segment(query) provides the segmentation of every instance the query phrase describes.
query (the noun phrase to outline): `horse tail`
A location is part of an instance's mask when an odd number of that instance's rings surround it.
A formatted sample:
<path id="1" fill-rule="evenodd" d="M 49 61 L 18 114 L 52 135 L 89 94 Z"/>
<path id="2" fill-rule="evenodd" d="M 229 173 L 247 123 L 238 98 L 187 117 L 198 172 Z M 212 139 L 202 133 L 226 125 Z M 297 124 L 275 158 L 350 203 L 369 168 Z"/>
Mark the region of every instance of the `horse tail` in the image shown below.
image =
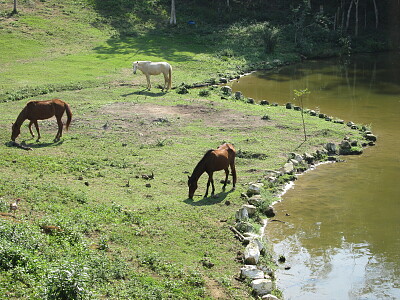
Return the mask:
<path id="1" fill-rule="evenodd" d="M 67 116 L 66 130 L 68 130 L 70 124 L 72 119 L 72 113 L 70 108 L 68 104 L 64 102 L 65 104 L 65 109 Z"/>
<path id="2" fill-rule="evenodd" d="M 171 89 L 172 85 L 172 68 L 170 64 L 169 67 L 169 76 L 168 89 Z"/>

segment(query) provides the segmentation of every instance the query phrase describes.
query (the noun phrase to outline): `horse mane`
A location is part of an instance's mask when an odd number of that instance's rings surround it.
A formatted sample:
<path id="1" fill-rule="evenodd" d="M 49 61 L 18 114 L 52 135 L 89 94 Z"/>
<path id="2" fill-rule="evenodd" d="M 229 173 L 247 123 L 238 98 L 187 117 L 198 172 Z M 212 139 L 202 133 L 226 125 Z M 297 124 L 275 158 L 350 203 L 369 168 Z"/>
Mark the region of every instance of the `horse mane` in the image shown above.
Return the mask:
<path id="1" fill-rule="evenodd" d="M 209 149 L 204 155 L 200 161 L 199 160 L 198 166 L 201 162 L 202 164 L 206 158 L 206 157 L 210 155 L 210 153 L 214 151 L 214 149 Z"/>
<path id="2" fill-rule="evenodd" d="M 27 104 L 21 111 L 18 116 L 14 124 L 12 125 L 15 126 L 19 126 L 19 128 L 22 124 L 27 118 Z"/>
<path id="3" fill-rule="evenodd" d="M 213 149 L 211 149 L 207 151 L 202 158 L 197 164 L 193 171 L 191 178 L 192 176 L 193 178 L 193 175 L 200 171 L 201 171 L 201 167 L 203 166 L 205 161 L 210 154 L 215 150 Z"/>

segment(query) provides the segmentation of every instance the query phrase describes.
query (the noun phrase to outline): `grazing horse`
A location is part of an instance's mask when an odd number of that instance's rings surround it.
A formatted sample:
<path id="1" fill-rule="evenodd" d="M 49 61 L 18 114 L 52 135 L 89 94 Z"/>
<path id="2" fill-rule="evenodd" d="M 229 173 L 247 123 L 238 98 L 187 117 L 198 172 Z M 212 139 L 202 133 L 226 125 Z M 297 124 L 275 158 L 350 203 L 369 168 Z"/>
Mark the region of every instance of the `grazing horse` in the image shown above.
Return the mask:
<path id="1" fill-rule="evenodd" d="M 192 199 L 195 192 L 197 188 L 197 184 L 199 177 L 205 172 L 209 175 L 208 179 L 206 192 L 204 197 L 207 197 L 210 183 L 212 184 L 212 190 L 211 195 L 214 195 L 215 188 L 213 178 L 213 172 L 217 171 L 224 170 L 226 175 L 223 187 L 224 191 L 228 180 L 229 171 L 228 167 L 230 166 L 232 172 L 233 178 L 233 186 L 232 190 L 236 189 L 235 188 L 236 180 L 235 157 L 236 152 L 232 144 L 226 143 L 215 150 L 208 150 L 200 161 L 196 166 L 191 176 L 188 176 L 189 199 Z"/>
<path id="2" fill-rule="evenodd" d="M 167 90 L 171 88 L 172 82 L 172 68 L 170 64 L 166 62 L 161 62 L 141 61 L 135 61 L 137 62 L 133 62 L 133 73 L 136 74 L 137 69 L 141 70 L 146 77 L 147 81 L 147 87 L 150 91 L 151 87 L 150 78 L 150 75 L 157 75 L 161 73 L 163 73 L 165 82 L 164 84 L 164 88 L 162 88 Z"/>
<path id="3" fill-rule="evenodd" d="M 41 101 L 32 101 L 28 102 L 22 111 L 21 111 L 12 127 L 12 132 L 11 139 L 14 143 L 20 132 L 20 128 L 23 123 L 26 119 L 30 120 L 29 127 L 30 132 L 33 138 L 34 134 L 32 131 L 32 126 L 34 123 L 38 136 L 37 141 L 41 139 L 38 123 L 37 121 L 40 120 L 48 119 L 54 116 L 56 117 L 58 125 L 58 131 L 54 140 L 55 142 L 59 141 L 62 135 L 62 130 L 63 128 L 62 117 L 65 111 L 67 115 L 66 131 L 68 129 L 72 118 L 72 114 L 69 105 L 65 102 L 59 99 L 51 99 L 53 100 Z"/>

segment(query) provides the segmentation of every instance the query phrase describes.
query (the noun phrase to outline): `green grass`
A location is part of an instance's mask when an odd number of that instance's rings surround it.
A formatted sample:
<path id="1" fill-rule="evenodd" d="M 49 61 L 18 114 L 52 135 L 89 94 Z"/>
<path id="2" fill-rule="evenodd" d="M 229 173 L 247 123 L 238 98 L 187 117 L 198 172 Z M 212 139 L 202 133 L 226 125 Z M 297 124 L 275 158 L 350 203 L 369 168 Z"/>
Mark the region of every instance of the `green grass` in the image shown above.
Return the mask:
<path id="1" fill-rule="evenodd" d="M 85 284 L 85 291 L 94 295 L 108 295 L 112 298 L 122 297 L 134 290 L 140 293 L 140 299 L 152 299 L 153 294 L 180 299 L 200 299 L 212 295 L 206 282 L 213 281 L 226 283 L 218 286 L 234 298 L 247 299 L 245 285 L 238 290 L 234 288 L 237 284 L 234 279 L 240 267 L 234 259 L 237 251 L 243 248 L 233 237 L 227 226 L 234 224 L 234 213 L 244 203 L 239 195 L 246 190 L 247 183 L 261 178 L 265 171 L 278 168 L 286 161 L 286 154 L 298 146 L 302 137 L 300 113 L 280 107 L 267 107 L 230 100 L 220 100 L 218 94 L 211 90 L 209 100 L 199 97 L 194 89 L 188 96 L 169 93 L 159 97 L 135 94 L 131 87 L 114 87 L 110 90 L 107 86 L 76 91 L 61 92 L 56 95 L 71 104 L 74 115 L 70 131 L 66 133 L 61 144 L 50 143 L 55 133 L 55 121 L 41 121 L 42 143 L 30 141 L 27 129 L 24 125 L 19 140 L 26 140 L 34 150 L 29 152 L 3 145 L 1 152 L 0 180 L 4 183 L 0 189 L 4 204 L 19 196 L 23 201 L 17 215 L 22 222 L 19 226 L 22 235 L 29 228 L 32 235 L 44 241 L 34 247 L 14 242 L 4 252 L 22 251 L 35 270 L 30 272 L 25 265 L 13 267 L 1 273 L 4 289 L 13 295 L 31 296 L 48 292 L 45 288 L 56 284 L 49 277 L 55 269 L 71 268 L 77 274 L 75 280 Z M 233 142 L 237 150 L 264 155 L 263 159 L 237 158 L 238 188 L 235 192 L 220 194 L 218 198 L 203 198 L 196 196 L 194 202 L 187 199 L 186 177 L 206 150 L 226 141 Z M 347 126 L 327 122 L 305 115 L 310 139 L 298 152 L 313 151 L 327 141 L 339 141 L 345 135 L 358 135 L 357 131 L 350 130 Z M 1 103 L 4 118 L 0 123 L 2 141 L 8 141 L 10 132 L 9 125 L 21 107 L 21 102 Z M 227 118 L 244 117 L 245 121 L 238 123 L 230 130 L 225 120 L 216 118 L 222 112 L 229 112 Z M 56 225 L 64 230 L 49 237 L 41 233 L 39 225 Z M 211 269 L 205 269 L 200 263 L 206 256 L 216 265 Z M 147 106 L 159 109 L 160 113 L 149 116 L 142 108 Z M 200 179 L 198 193 L 204 193 L 206 175 Z M 15 273 L 16 267 L 24 276 L 15 287 L 11 285 L 19 277 Z M 166 113 L 179 111 L 183 106 L 185 113 L 193 109 L 193 115 Z M 2 220 L 3 228 L 13 228 L 15 222 Z M 143 180 L 140 175 L 154 173 L 155 180 Z M 260 120 L 267 110 L 271 121 Z M 169 122 L 154 122 L 158 117 L 165 118 Z M 37 282 L 29 289 L 24 282 Z M 221 172 L 214 177 L 217 182 L 223 177 Z M 57 257 L 62 248 L 66 255 Z M 228 207 L 224 203 L 228 200 L 232 203 Z M 99 265 L 99 256 L 104 261 Z M 107 122 L 109 128 L 102 129 Z M 103 279 L 95 284 L 98 277 Z"/>
<path id="2" fill-rule="evenodd" d="M 206 28 L 194 32 L 189 28 L 153 29 L 153 25 L 123 29 L 136 32 L 128 37 L 120 37 L 117 28 L 104 15 L 88 6 L 86 1 L 66 1 L 61 4 L 53 4 L 48 1 L 36 2 L 31 6 L 27 0 L 16 17 L 4 16 L 0 21 L 0 104 L 2 115 L 0 124 L 0 212 L 7 212 L 9 203 L 16 198 L 22 198 L 16 217 L 0 218 L 0 293 L 8 298 L 55 299 L 62 297 L 66 299 L 133 299 L 212 299 L 221 294 L 233 299 L 248 299 L 251 293 L 245 285 L 236 281 L 241 264 L 235 261 L 236 253 L 244 248 L 233 236 L 228 226 L 233 225 L 235 212 L 244 202 L 240 196 L 250 182 L 263 177 L 267 170 L 279 169 L 287 159 L 287 155 L 299 146 L 303 138 L 300 113 L 280 107 L 253 105 L 231 99 L 223 101 L 218 89 L 193 90 L 182 96 L 173 90 L 165 94 L 156 88 L 144 92 L 145 80 L 142 74 L 132 75 L 131 62 L 135 60 L 167 60 L 173 65 L 173 85 L 191 84 L 238 73 L 262 56 L 255 49 L 252 57 L 242 55 L 228 40 L 220 42 L 221 35 Z M 216 147 L 223 142 L 230 142 L 247 157 L 237 157 L 238 187 L 234 192 L 221 192 L 222 171 L 215 175 L 217 197 L 204 199 L 198 195 L 204 193 L 207 177 L 201 177 L 194 201 L 187 199 L 187 177 L 206 150 Z M 74 121 L 59 143 L 52 142 L 56 132 L 56 123 L 53 119 L 40 121 L 42 140 L 37 144 L 30 136 L 25 122 L 17 141 L 25 141 L 34 151 L 27 151 L 9 146 L 12 124 L 28 99 L 41 99 L 61 98 L 71 105 Z M 360 133 L 345 126 L 305 115 L 308 139 L 296 152 L 313 152 L 329 141 L 339 142 L 346 135 L 361 139 Z M 48 235 L 41 228 L 45 225 L 60 228 Z M 206 258 L 216 265 L 212 268 L 204 268 L 201 262 Z M 164 80 L 159 76 L 151 78 L 154 87 Z M 141 176 L 154 173 L 154 180 L 145 180 Z M 258 28 L 249 28 L 246 32 L 253 32 Z M 270 120 L 261 120 L 267 114 Z M 271 62 L 277 55 L 270 55 Z"/>

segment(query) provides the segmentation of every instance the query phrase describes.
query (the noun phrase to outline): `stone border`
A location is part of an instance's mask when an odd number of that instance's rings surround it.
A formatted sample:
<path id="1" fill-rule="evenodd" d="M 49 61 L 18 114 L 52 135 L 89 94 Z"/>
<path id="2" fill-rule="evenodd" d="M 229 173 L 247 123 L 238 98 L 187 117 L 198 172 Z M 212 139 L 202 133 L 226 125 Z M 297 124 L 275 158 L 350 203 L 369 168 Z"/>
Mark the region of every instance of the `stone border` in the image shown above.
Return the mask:
<path id="1" fill-rule="evenodd" d="M 323 149 L 319 150 L 312 154 L 306 153 L 302 155 L 294 152 L 289 153 L 287 163 L 280 169 L 276 171 L 268 171 L 266 175 L 255 183 L 249 183 L 247 192 L 242 194 L 242 198 L 246 200 L 247 203 L 237 210 L 235 216 L 236 221 L 235 226 L 229 226 L 230 230 L 234 233 L 236 238 L 243 243 L 244 248 L 243 253 L 239 253 L 238 258 L 243 264 L 240 270 L 240 280 L 247 282 L 252 289 L 255 296 L 264 299 L 276 300 L 280 299 L 270 293 L 275 289 L 274 276 L 274 272 L 265 266 L 260 265 L 260 257 L 266 253 L 265 242 L 263 238 L 268 219 L 262 220 L 262 227 L 259 233 L 257 234 L 253 225 L 250 221 L 255 215 L 260 214 L 268 218 L 275 216 L 273 204 L 267 205 L 262 196 L 264 186 L 267 184 L 269 188 L 273 187 L 281 193 L 273 193 L 273 197 L 280 198 L 288 188 L 292 186 L 298 175 L 309 170 L 313 170 L 319 164 L 329 162 L 336 162 L 341 161 L 337 155 L 358 155 L 363 153 L 363 148 L 369 146 L 375 145 L 377 137 L 364 126 L 359 126 L 350 121 L 346 125 L 352 129 L 361 131 L 364 137 L 365 141 L 352 140 L 348 137 L 345 137 L 340 144 L 331 143 L 327 143 Z M 324 114 L 308 109 L 303 112 L 333 123 L 344 124 L 343 120 L 334 119 Z M 234 98 L 238 100 L 243 100 L 250 104 L 255 104 L 254 100 L 250 98 L 246 99 L 241 92 L 236 92 Z M 222 93 L 227 96 L 232 96 L 232 90 L 228 85 L 221 88 Z M 286 103 L 286 108 L 301 111 L 301 107 L 295 106 L 290 103 Z M 262 100 L 259 105 L 270 105 L 267 100 Z M 275 102 L 271 106 L 278 106 Z"/>

